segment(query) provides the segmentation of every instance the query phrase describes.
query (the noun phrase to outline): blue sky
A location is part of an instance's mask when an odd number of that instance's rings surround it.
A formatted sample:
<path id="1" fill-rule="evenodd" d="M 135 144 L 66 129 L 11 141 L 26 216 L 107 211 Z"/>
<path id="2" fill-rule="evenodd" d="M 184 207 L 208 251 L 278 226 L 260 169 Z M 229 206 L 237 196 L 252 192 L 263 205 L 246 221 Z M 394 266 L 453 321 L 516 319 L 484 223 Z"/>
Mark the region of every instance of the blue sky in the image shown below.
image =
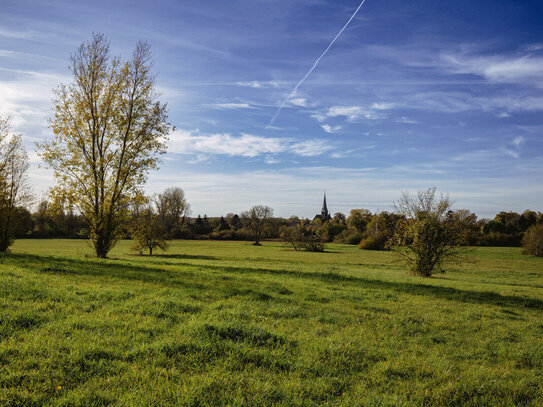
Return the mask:
<path id="1" fill-rule="evenodd" d="M 12 116 L 12 130 L 22 133 L 32 161 L 31 183 L 38 198 L 52 183 L 51 171 L 40 167 L 33 143 L 51 136 L 47 121 L 52 109 L 52 88 L 69 81 L 68 56 L 95 31 L 108 35 L 113 55 L 128 57 L 139 39 L 151 43 L 162 100 L 168 103 L 171 121 L 176 127 L 160 170 L 151 174 L 146 189 L 151 194 L 172 186 L 183 187 L 195 214 L 217 215 L 244 210 L 255 204 L 269 204 L 279 216 L 311 216 L 320 211 L 323 189 L 327 191 L 330 211 L 347 213 L 352 207 L 387 211 L 403 191 L 415 191 L 434 186 L 451 196 L 458 208 L 469 208 L 481 217 L 492 217 L 498 210 L 543 210 L 543 3 L 537 1 L 463 0 L 452 2 L 388 0 L 368 0 L 294 96 L 290 97 L 272 126 L 267 126 L 279 106 L 358 7 L 360 1 L 293 0 L 173 1 L 44 1 L 2 0 L 0 19 L 0 114 Z"/>

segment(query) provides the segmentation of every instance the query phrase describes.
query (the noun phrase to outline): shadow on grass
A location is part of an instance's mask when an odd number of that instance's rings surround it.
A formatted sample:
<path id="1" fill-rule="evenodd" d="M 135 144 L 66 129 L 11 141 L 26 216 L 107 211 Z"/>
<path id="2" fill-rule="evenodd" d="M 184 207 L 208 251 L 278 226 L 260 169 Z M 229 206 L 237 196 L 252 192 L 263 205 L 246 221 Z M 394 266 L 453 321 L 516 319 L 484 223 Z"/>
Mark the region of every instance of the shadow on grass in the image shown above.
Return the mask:
<path id="1" fill-rule="evenodd" d="M 536 309 L 543 309 L 543 300 L 533 298 L 499 294 L 494 292 L 468 290 L 425 284 L 417 282 L 396 282 L 344 275 L 331 272 L 304 272 L 293 270 L 270 269 L 249 267 L 238 267 L 215 265 L 195 265 L 188 263 L 177 263 L 174 270 L 167 270 L 156 267 L 147 267 L 95 259 L 88 259 L 60 258 L 51 256 L 24 254 L 10 254 L 2 256 L 3 262 L 13 259 L 15 265 L 29 265 L 44 273 L 69 274 L 92 275 L 163 284 L 205 289 L 206 285 L 195 282 L 194 277 L 209 279 L 213 276 L 203 276 L 194 271 L 183 271 L 182 268 L 193 267 L 200 269 L 226 273 L 249 274 L 264 274 L 285 276 L 294 278 L 316 280 L 328 283 L 339 283 L 356 285 L 366 288 L 388 290 L 416 295 L 427 296 L 461 302 Z"/>
<path id="2" fill-rule="evenodd" d="M 21 266 L 28 266 L 31 270 L 41 273 L 61 275 L 83 275 L 116 278 L 128 280 L 136 280 L 151 283 L 159 283 L 194 288 L 203 288 L 203 285 L 194 282 L 195 273 L 192 271 L 170 270 L 151 266 L 147 267 L 123 263 L 116 261 L 93 258 L 83 259 L 58 257 L 47 255 L 19 254 L 9 254 L 3 256 L 1 259 L 3 263 L 8 263 L 11 259 L 14 265 Z"/>
<path id="3" fill-rule="evenodd" d="M 332 283 L 346 283 L 358 285 L 368 288 L 397 291 L 396 292 L 427 296 L 468 303 L 477 303 L 504 306 L 538 309 L 543 309 L 543 301 L 538 299 L 526 297 L 521 297 L 509 295 L 502 295 L 494 292 L 482 291 L 466 290 L 449 287 L 438 286 L 420 283 L 386 281 L 359 277 L 349 276 L 331 272 L 304 272 L 288 270 L 263 269 L 255 268 L 231 267 L 208 265 L 199 265 L 200 268 L 218 270 L 233 273 L 259 273 L 290 276 L 296 278 L 309 279 Z"/>
<path id="4" fill-rule="evenodd" d="M 156 254 L 151 256 L 147 255 L 134 255 L 137 257 L 144 257 L 148 259 L 153 259 L 155 258 L 160 259 L 164 258 L 165 259 L 191 259 L 214 260 L 222 260 L 224 259 L 214 256 L 200 255 L 178 254 Z"/>

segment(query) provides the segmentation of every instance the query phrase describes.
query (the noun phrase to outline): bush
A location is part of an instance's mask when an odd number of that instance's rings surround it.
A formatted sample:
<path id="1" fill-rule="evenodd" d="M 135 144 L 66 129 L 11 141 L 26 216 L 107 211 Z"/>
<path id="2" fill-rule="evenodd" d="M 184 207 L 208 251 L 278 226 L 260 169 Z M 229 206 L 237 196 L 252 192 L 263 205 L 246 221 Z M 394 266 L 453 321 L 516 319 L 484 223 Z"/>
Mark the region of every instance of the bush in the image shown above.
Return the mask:
<path id="1" fill-rule="evenodd" d="M 323 252 L 325 248 L 325 239 L 321 236 L 314 232 L 314 230 L 305 226 L 301 221 L 299 225 L 290 227 L 282 227 L 281 232 L 281 240 L 288 245 L 291 245 L 295 251 L 302 250 L 310 252 Z"/>
<path id="2" fill-rule="evenodd" d="M 387 236 L 384 232 L 383 233 L 368 237 L 364 239 L 358 244 L 357 248 L 364 250 L 388 250 L 387 245 Z"/>
<path id="3" fill-rule="evenodd" d="M 532 226 L 526 231 L 522 240 L 523 254 L 532 256 L 543 257 L 543 224 L 538 224 Z"/>
<path id="4" fill-rule="evenodd" d="M 359 232 L 355 229 L 346 229 L 341 233 L 334 238 L 334 243 L 341 243 L 355 245 L 359 244 L 363 237 L 363 234 Z"/>
<path id="5" fill-rule="evenodd" d="M 430 277 L 435 271 L 444 271 L 444 265 L 458 261 L 462 252 L 459 246 L 462 242 L 461 229 L 458 224 L 448 216 L 451 210 L 452 204 L 448 197 L 442 196 L 438 198 L 435 194 L 435 188 L 431 188 L 425 191 L 419 191 L 415 197 L 404 193 L 401 198 L 395 205 L 398 212 L 406 218 L 398 222 L 391 243 L 397 254 L 401 256 L 412 274 L 417 276 Z"/>

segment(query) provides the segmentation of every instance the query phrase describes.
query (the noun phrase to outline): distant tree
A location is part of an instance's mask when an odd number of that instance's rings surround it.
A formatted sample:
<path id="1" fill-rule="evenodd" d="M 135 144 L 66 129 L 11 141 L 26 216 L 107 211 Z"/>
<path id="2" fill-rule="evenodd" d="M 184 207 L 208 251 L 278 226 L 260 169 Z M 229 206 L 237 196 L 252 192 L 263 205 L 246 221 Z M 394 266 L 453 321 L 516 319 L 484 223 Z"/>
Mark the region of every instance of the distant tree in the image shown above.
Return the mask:
<path id="1" fill-rule="evenodd" d="M 429 277 L 437 270 L 443 270 L 443 266 L 459 257 L 461 251 L 459 247 L 461 243 L 460 231 L 455 223 L 448 221 L 447 215 L 453 204 L 448 197 L 442 196 L 438 198 L 435 194 L 435 188 L 431 188 L 425 191 L 420 191 L 413 197 L 404 193 L 399 201 L 395 203 L 395 208 L 399 214 L 405 216 L 405 220 L 399 222 L 392 241 L 392 245 L 405 261 L 410 271 L 415 275 Z"/>
<path id="2" fill-rule="evenodd" d="M 365 232 L 367 224 L 371 221 L 372 215 L 370 211 L 366 209 L 352 209 L 350 213 L 346 220 L 348 227 L 356 229 L 361 234 Z"/>
<path id="3" fill-rule="evenodd" d="M 13 221 L 13 236 L 16 238 L 22 237 L 30 235 L 33 230 L 34 224 L 33 220 L 32 215 L 29 210 L 24 207 L 16 207 L 14 212 Z"/>
<path id="4" fill-rule="evenodd" d="M 532 256 L 543 257 L 543 224 L 537 224 L 530 227 L 526 232 L 522 240 L 523 254 Z"/>
<path id="5" fill-rule="evenodd" d="M 167 250 L 167 234 L 159 216 L 155 212 L 151 205 L 149 205 L 137 215 L 133 218 L 131 228 L 131 235 L 134 242 L 134 249 L 140 252 L 140 253 L 145 249 L 149 251 L 149 255 L 152 256 L 154 249 L 159 248 L 163 250 Z"/>
<path id="6" fill-rule="evenodd" d="M 263 236 L 264 231 L 270 219 L 273 215 L 273 209 L 267 206 L 257 205 L 259 206 L 254 206 L 249 210 L 242 213 L 242 218 L 246 221 L 248 229 L 249 229 L 253 237 L 254 241 L 254 245 L 260 245 L 260 242 Z"/>
<path id="7" fill-rule="evenodd" d="M 27 184 L 27 171 L 29 167 L 29 162 L 27 154 L 22 144 L 22 140 L 21 135 L 15 135 L 10 133 L 10 123 L 9 118 L 4 118 L 0 117 L 0 253 L 4 253 L 13 242 L 15 231 L 15 224 L 18 207 L 27 202 L 30 197 Z"/>
<path id="8" fill-rule="evenodd" d="M 159 194 L 155 197 L 155 202 L 158 212 L 158 214 L 166 230 L 170 236 L 173 236 L 178 228 L 185 222 L 186 217 L 190 215 L 190 206 L 186 198 L 183 190 L 179 187 L 175 187 L 173 188 L 167 188 L 163 193 Z"/>
<path id="9" fill-rule="evenodd" d="M 342 213 L 339 212 L 335 213 L 332 219 L 333 221 L 334 222 L 338 224 L 345 224 L 346 222 L 346 216 Z"/>
<path id="10" fill-rule="evenodd" d="M 399 215 L 385 211 L 381 211 L 383 212 L 372 215 L 370 222 L 366 224 L 365 238 L 361 240 L 358 246 L 360 249 L 369 250 L 389 250 L 389 241 L 393 235 L 396 228 L 396 224 L 403 218 Z"/>
<path id="11" fill-rule="evenodd" d="M 216 231 L 230 230 L 230 227 L 228 223 L 222 215 L 216 227 Z"/>
<path id="12" fill-rule="evenodd" d="M 90 41 L 84 42 L 70 58 L 70 68 L 74 79 L 69 85 L 62 85 L 56 90 L 55 112 L 50 122 L 54 135 L 53 139 L 38 145 L 41 157 L 54 171 L 56 184 L 51 192 L 54 199 L 68 199 L 89 223 L 91 240 L 97 257 L 105 258 L 118 239 L 127 218 L 128 204 L 141 193 L 149 171 L 158 167 L 158 155 L 165 152 L 167 136 L 172 129 L 167 120 L 166 105 L 159 102 L 152 66 L 149 44 L 142 42 L 138 43 L 130 59 L 123 63 L 117 58 L 111 58 L 108 41 L 103 34 L 96 34 Z"/>
<path id="13" fill-rule="evenodd" d="M 519 226 L 521 231 L 523 232 L 529 229 L 529 228 L 537 223 L 538 214 L 535 211 L 527 210 L 523 212 L 519 220 Z"/>
<path id="14" fill-rule="evenodd" d="M 241 221 L 239 215 L 230 213 L 228 215 L 227 213 L 226 219 L 232 230 L 237 231 L 241 226 Z"/>
<path id="15" fill-rule="evenodd" d="M 305 224 L 304 220 L 300 220 L 297 225 L 289 226 L 284 226 L 281 228 L 280 237 L 283 242 L 291 247 L 296 251 L 303 250 L 313 252 L 322 252 L 325 248 L 325 238 L 317 233 L 313 228 Z"/>

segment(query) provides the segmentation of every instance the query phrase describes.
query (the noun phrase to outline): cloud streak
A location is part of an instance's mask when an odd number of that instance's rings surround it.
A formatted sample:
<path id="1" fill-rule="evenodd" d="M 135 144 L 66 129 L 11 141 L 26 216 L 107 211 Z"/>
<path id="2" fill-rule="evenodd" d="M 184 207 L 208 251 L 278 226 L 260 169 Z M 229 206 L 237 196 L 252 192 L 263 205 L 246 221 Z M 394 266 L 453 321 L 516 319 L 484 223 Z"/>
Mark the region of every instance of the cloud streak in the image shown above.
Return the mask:
<path id="1" fill-rule="evenodd" d="M 197 131 L 177 130 L 170 138 L 168 143 L 170 152 L 180 154 L 196 154 L 198 158 L 193 163 L 203 161 L 202 157 L 209 154 L 234 156 L 238 156 L 248 158 L 254 158 L 263 155 L 268 155 L 267 161 L 270 161 L 269 155 L 284 153 L 291 153 L 303 157 L 311 157 L 320 155 L 334 148 L 324 140 L 316 140 L 298 141 L 287 138 L 269 137 L 264 137 L 243 133 L 239 136 L 234 136 L 230 134 L 201 134 Z"/>
<path id="2" fill-rule="evenodd" d="M 347 27 L 357 14 L 365 2 L 367 0 L 362 0 L 357 8 L 346 23 L 338 33 L 333 39 L 325 50 L 317 59 L 309 70 L 304 76 L 292 89 L 283 101 L 271 119 L 266 127 L 267 128 L 274 123 L 277 117 L 285 105 L 296 93 L 298 89 L 309 76 L 317 66 L 320 61 L 326 54 Z"/>

